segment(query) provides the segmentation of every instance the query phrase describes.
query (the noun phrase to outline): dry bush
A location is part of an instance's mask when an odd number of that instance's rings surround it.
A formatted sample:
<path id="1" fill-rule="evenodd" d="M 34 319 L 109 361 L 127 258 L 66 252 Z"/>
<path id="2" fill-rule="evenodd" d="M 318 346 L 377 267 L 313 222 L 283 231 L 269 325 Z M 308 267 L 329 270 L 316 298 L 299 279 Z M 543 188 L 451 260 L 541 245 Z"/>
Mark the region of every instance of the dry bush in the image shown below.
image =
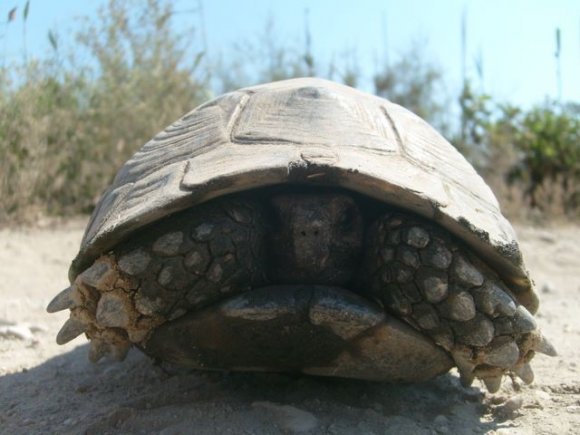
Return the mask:
<path id="1" fill-rule="evenodd" d="M 7 70 L 3 72 L 5 78 L 0 105 L 0 187 L 0 221 L 15 215 L 22 217 L 36 209 L 44 208 L 42 201 L 50 201 L 55 187 L 63 183 L 63 158 L 74 152 L 71 148 L 79 131 L 75 128 L 77 115 L 79 109 L 75 91 L 78 84 L 70 82 L 65 84 L 58 80 L 54 65 L 48 62 L 32 62 L 16 70 L 21 77 L 25 77 L 25 82 L 13 87 L 9 83 Z"/>
<path id="2" fill-rule="evenodd" d="M 53 59 L 33 62 L 1 71 L 0 108 L 0 221 L 25 219 L 36 212 L 55 214 L 88 212 L 126 159 L 158 131 L 207 98 L 205 78 L 197 70 L 199 57 L 186 48 L 193 42 L 173 32 L 171 23 L 172 11 L 170 4 L 155 0 L 145 2 L 110 0 L 96 18 L 86 20 L 69 55 L 56 51 Z"/>

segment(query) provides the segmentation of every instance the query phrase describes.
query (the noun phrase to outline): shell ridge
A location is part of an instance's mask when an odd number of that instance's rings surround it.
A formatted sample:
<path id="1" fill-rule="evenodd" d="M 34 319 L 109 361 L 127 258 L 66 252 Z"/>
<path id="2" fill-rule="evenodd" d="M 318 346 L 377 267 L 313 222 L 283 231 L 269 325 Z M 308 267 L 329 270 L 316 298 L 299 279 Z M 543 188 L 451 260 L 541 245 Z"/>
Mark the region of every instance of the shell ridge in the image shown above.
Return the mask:
<path id="1" fill-rule="evenodd" d="M 403 141 L 398 129 L 397 125 L 394 120 L 391 116 L 387 108 L 383 105 L 380 106 L 382 112 L 385 116 L 390 126 L 394 133 L 396 141 L 400 150 L 401 154 L 402 154 L 406 151 L 404 146 Z"/>
<path id="2" fill-rule="evenodd" d="M 415 167 L 419 168 L 427 173 L 436 172 L 446 183 L 441 183 L 445 192 L 449 197 L 450 201 L 454 196 L 450 194 L 449 184 L 463 193 L 474 198 L 475 203 L 484 203 L 495 213 L 499 212 L 499 205 L 492 194 L 485 197 L 476 192 L 471 189 L 475 178 L 482 182 L 476 184 L 482 184 L 487 187 L 480 176 L 475 171 L 463 156 L 451 145 L 455 152 L 453 158 L 458 158 L 465 162 L 458 172 L 470 171 L 468 174 L 462 174 L 460 181 L 450 176 L 447 172 L 443 171 L 439 165 L 443 165 L 451 168 L 457 170 L 457 166 L 453 161 L 449 162 L 441 158 L 441 153 L 433 151 L 430 146 L 425 146 L 421 147 L 421 152 L 428 156 L 432 160 L 436 160 L 437 164 L 418 158 L 409 148 L 406 141 L 402 138 L 394 118 L 384 106 L 383 110 L 397 137 L 401 152 L 405 159 Z M 418 121 L 420 120 L 423 128 L 428 127 L 430 133 L 437 133 L 441 140 L 447 142 L 443 137 L 426 122 L 417 118 L 411 121 Z M 425 138 L 421 141 L 428 145 L 431 141 Z M 404 108 L 397 106 L 397 109 L 407 112 Z M 492 193 L 488 187 L 486 193 Z M 470 179 L 465 180 L 465 176 L 469 176 Z M 470 187 L 469 190 L 466 185 Z"/>
<path id="3" fill-rule="evenodd" d="M 240 116 L 247 104 L 251 97 L 252 92 L 247 92 L 242 95 L 238 103 L 234 109 L 226 125 L 226 134 L 230 142 L 234 144 L 234 132 L 237 126 L 240 121 Z"/>

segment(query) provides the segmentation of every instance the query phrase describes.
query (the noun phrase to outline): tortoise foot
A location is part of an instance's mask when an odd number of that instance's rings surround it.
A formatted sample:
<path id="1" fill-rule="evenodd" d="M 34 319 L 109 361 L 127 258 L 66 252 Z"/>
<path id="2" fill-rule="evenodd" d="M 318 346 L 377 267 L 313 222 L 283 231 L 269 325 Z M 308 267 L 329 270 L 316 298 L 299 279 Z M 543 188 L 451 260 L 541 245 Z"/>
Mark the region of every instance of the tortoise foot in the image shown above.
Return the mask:
<path id="1" fill-rule="evenodd" d="M 397 316 L 447 350 L 453 358 L 460 374 L 462 384 L 469 387 L 475 378 L 481 379 L 490 393 L 499 390 L 503 375 L 513 373 L 529 384 L 534 378 L 529 362 L 537 351 L 552 356 L 557 353 L 552 345 L 542 336 L 533 315 L 519 302 L 516 294 L 466 246 L 426 220 L 397 212 L 380 217 L 371 228 L 368 239 L 373 247 L 366 253 L 374 258 L 367 259 L 366 288 L 370 289 L 370 295 L 383 303 L 386 310 Z"/>

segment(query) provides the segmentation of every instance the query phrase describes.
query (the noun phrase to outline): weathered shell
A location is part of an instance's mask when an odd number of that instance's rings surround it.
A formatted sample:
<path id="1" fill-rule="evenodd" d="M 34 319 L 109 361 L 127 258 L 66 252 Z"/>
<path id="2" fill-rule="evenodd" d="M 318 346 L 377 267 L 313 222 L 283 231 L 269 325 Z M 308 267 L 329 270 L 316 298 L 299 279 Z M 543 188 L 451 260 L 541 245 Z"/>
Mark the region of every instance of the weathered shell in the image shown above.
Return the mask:
<path id="1" fill-rule="evenodd" d="M 427 123 L 409 111 L 388 101 L 330 81 L 306 78 L 277 82 L 248 88 L 226 94 L 196 108 L 149 141 L 123 167 L 96 207 L 83 239 L 80 251 L 70 270 L 71 281 L 98 256 L 141 227 L 175 212 L 225 194 L 274 184 L 291 183 L 340 186 L 417 213 L 437 222 L 466 242 L 508 282 L 521 303 L 534 313 L 537 308 L 537 299 L 523 261 L 513 229 L 501 213 L 496 199 L 490 189 L 458 151 Z"/>

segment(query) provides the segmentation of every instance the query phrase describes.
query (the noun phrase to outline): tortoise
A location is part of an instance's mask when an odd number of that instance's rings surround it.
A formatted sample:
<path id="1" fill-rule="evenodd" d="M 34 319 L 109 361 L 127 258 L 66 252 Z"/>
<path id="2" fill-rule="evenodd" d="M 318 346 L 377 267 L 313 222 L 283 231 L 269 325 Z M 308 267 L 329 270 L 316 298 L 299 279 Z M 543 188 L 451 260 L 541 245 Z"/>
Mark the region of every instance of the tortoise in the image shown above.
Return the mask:
<path id="1" fill-rule="evenodd" d="M 280 371 L 391 382 L 419 382 L 458 368 L 462 385 L 469 386 L 478 377 L 492 393 L 499 389 L 503 375 L 516 375 L 528 384 L 534 376 L 529 363 L 536 352 L 554 356 L 555 349 L 541 333 L 534 318 L 539 303 L 512 227 L 501 213 L 494 194 L 463 156 L 430 125 L 403 107 L 343 85 L 320 79 L 303 78 L 270 83 L 227 93 L 194 109 L 146 143 L 121 169 L 96 206 L 69 274 L 71 285 L 49 302 L 48 312 L 70 309 L 70 316 L 56 337 L 63 344 L 84 333 L 90 340 L 89 360 L 96 362 L 105 356 L 122 360 L 133 345 L 156 360 L 200 369 L 254 371 Z"/>

